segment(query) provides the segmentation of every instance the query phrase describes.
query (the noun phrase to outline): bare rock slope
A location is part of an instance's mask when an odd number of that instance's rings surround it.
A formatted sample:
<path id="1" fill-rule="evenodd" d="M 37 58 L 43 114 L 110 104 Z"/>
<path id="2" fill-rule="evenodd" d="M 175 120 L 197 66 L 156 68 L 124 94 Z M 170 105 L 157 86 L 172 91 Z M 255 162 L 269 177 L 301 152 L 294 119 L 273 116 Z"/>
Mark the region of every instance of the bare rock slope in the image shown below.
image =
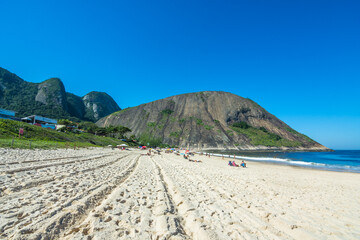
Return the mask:
<path id="1" fill-rule="evenodd" d="M 85 107 L 85 117 L 94 121 L 98 120 L 102 117 L 117 111 L 121 110 L 121 109 L 113 99 L 112 97 L 107 94 L 103 92 L 97 92 L 93 91 L 84 96 L 82 99 L 84 103 Z"/>
<path id="2" fill-rule="evenodd" d="M 121 125 L 131 128 L 133 134 L 144 141 L 159 140 L 166 144 L 199 149 L 217 149 L 262 150 L 278 149 L 283 150 L 301 150 L 326 151 L 330 150 L 306 136 L 296 131 L 270 113 L 253 101 L 230 93 L 224 92 L 207 91 L 203 92 L 184 94 L 170 97 L 134 107 L 121 110 L 101 119 L 96 123 L 100 126 Z"/>

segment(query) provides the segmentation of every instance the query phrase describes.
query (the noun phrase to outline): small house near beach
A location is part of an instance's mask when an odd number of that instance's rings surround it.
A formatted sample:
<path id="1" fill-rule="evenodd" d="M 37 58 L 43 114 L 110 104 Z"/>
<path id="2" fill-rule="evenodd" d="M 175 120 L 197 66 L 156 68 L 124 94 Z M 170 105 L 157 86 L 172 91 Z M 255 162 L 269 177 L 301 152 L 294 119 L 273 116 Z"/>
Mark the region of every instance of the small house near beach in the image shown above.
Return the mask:
<path id="1" fill-rule="evenodd" d="M 36 115 L 33 115 L 26 117 L 23 118 L 15 117 L 15 111 L 3 109 L 0 108 L 0 119 L 7 119 L 12 120 L 25 122 L 34 125 L 39 126 L 45 128 L 56 129 L 57 120 L 44 117 Z"/>
<path id="2" fill-rule="evenodd" d="M 50 128 L 55 130 L 56 128 L 57 120 L 44 117 L 36 115 L 30 115 L 32 116 L 25 117 L 21 119 L 24 122 L 30 123 L 34 125 L 43 127 L 44 128 Z"/>

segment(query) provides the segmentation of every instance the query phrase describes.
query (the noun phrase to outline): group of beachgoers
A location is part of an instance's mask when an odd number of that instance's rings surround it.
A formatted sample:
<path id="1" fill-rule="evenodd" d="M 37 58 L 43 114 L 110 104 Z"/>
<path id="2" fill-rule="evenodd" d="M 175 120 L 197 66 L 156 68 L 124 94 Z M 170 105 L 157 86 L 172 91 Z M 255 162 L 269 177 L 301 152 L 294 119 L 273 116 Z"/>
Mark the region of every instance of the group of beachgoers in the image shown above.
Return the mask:
<path id="1" fill-rule="evenodd" d="M 161 155 L 161 150 L 157 149 L 152 149 L 150 148 L 146 154 L 142 154 L 145 155 L 151 156 L 152 154 L 157 155 L 155 154 L 160 155 Z M 143 148 L 142 150 L 144 150 Z"/>
<path id="2" fill-rule="evenodd" d="M 191 162 L 203 162 L 200 160 L 195 160 L 190 158 L 190 155 L 195 155 L 193 154 L 185 154 L 183 155 L 184 159 L 186 159 Z"/>
<path id="3" fill-rule="evenodd" d="M 229 161 L 228 165 L 230 166 L 237 167 L 241 167 L 246 168 L 246 164 L 243 160 L 242 163 L 239 165 L 234 162 L 236 161 Z"/>
<path id="4" fill-rule="evenodd" d="M 180 153 L 180 151 L 172 150 L 174 149 L 169 150 L 169 149 L 164 152 L 166 153 L 174 153 L 177 155 L 183 155 L 184 159 L 186 159 L 191 162 L 203 162 L 200 160 L 196 160 L 189 158 L 192 156 L 194 156 L 194 153 L 193 153 L 188 150 L 185 151 L 185 153 Z M 235 161 L 229 161 L 228 164 L 229 166 L 234 167 L 241 167 L 246 168 L 246 164 L 243 160 L 240 165 L 236 164 Z M 161 150 L 159 149 L 152 149 L 150 148 L 146 154 L 146 155 L 151 156 L 152 154 L 156 154 L 160 155 Z M 207 156 L 210 158 L 211 153 L 205 153 L 205 156 Z M 147 148 L 142 148 L 142 150 L 145 150 Z M 200 155 L 203 155 L 203 153 L 200 153 Z M 222 156 L 222 159 L 224 159 L 224 156 Z"/>

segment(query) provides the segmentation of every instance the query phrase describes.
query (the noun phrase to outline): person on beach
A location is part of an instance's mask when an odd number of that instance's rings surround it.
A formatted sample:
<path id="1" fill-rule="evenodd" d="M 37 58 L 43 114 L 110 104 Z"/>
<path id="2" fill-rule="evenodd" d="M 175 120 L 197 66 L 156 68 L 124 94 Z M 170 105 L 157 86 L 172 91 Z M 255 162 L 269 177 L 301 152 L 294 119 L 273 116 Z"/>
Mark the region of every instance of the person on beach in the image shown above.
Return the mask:
<path id="1" fill-rule="evenodd" d="M 232 163 L 233 166 L 238 167 L 240 166 L 236 164 L 234 160 Z"/>
<path id="2" fill-rule="evenodd" d="M 231 161 L 229 161 L 228 165 L 231 166 L 233 166 Z"/>
<path id="3" fill-rule="evenodd" d="M 246 168 L 246 163 L 243 161 L 245 160 L 243 160 L 240 166 L 244 168 Z"/>

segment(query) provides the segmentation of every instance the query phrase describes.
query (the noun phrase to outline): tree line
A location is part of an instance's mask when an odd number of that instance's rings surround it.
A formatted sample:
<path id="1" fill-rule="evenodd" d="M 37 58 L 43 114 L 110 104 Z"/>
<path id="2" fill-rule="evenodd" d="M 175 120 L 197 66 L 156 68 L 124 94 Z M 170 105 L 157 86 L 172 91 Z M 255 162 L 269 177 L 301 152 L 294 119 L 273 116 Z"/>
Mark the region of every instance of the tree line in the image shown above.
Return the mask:
<path id="1" fill-rule="evenodd" d="M 125 133 L 131 132 L 131 129 L 128 128 L 123 126 L 118 126 L 100 127 L 95 124 L 96 123 L 86 121 L 80 122 L 79 123 L 71 121 L 67 119 L 62 119 L 58 120 L 58 125 L 63 125 L 66 127 L 60 128 L 60 131 L 69 132 L 79 132 L 84 131 L 95 135 L 111 137 L 116 138 L 120 138 L 118 139 L 125 138 Z"/>

